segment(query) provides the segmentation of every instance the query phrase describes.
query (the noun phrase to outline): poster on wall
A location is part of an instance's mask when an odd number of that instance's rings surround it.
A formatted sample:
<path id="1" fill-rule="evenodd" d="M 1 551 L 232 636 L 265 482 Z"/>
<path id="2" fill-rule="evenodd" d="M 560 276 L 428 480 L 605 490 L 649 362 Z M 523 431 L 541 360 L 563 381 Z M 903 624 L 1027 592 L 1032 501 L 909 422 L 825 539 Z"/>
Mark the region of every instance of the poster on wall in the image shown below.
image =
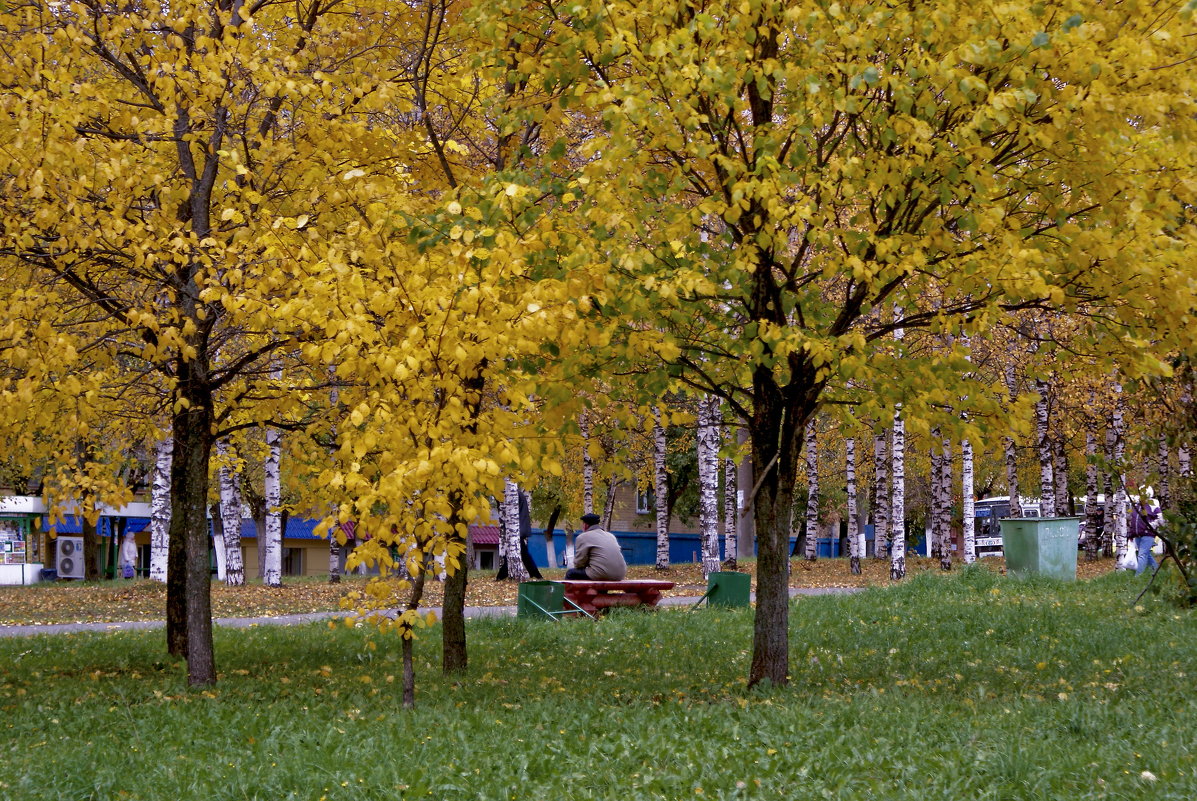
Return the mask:
<path id="1" fill-rule="evenodd" d="M 16 564 L 24 564 L 26 560 L 26 544 L 23 531 L 17 521 L 0 519 L 0 554 L 2 554 L 2 563 L 7 565 Z"/>

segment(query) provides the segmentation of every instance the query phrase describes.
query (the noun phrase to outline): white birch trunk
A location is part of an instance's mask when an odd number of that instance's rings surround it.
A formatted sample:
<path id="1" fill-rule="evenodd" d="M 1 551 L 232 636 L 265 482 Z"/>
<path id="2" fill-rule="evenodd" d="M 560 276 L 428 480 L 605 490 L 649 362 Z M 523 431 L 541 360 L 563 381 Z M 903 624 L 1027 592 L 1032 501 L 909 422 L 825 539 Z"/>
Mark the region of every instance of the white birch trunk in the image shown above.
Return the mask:
<path id="1" fill-rule="evenodd" d="M 1049 412 L 1048 399 L 1049 385 L 1041 380 L 1035 380 L 1038 397 L 1035 405 L 1037 448 L 1040 467 L 1040 517 L 1056 517 L 1053 463 L 1053 456 L 1049 431 Z"/>
<path id="2" fill-rule="evenodd" d="M 579 416 L 579 426 L 582 440 L 583 482 L 583 514 L 589 514 L 594 512 L 594 463 L 589 451 L 590 439 L 589 414 L 584 410 Z"/>
<path id="3" fill-rule="evenodd" d="M 268 451 L 264 466 L 265 543 L 263 580 L 267 586 L 279 588 L 282 584 L 282 554 L 283 542 L 281 498 L 281 432 L 273 428 L 266 428 L 265 439 Z M 276 370 L 275 377 L 282 377 Z"/>
<path id="4" fill-rule="evenodd" d="M 226 563 L 227 559 L 223 528 L 223 519 L 217 526 L 213 509 L 210 505 L 207 510 L 208 517 L 213 520 L 211 527 L 213 544 L 213 554 L 215 558 L 217 581 L 226 581 Z M 219 506 L 215 512 L 220 513 Z"/>
<path id="5" fill-rule="evenodd" d="M 565 564 L 568 569 L 574 567 L 575 551 L 575 533 L 572 525 L 567 522 L 563 525 L 564 541 L 564 554 Z"/>
<path id="6" fill-rule="evenodd" d="M 653 410 L 654 418 L 653 432 L 654 444 L 654 492 L 656 527 L 656 548 L 655 569 L 666 570 L 670 565 L 669 519 L 668 504 L 667 439 L 660 408 L 655 406 Z"/>
<path id="7" fill-rule="evenodd" d="M 1186 478 L 1192 476 L 1191 458 L 1191 454 L 1188 442 L 1180 442 L 1177 447 L 1177 466 L 1179 475 Z M 1192 393 L 1186 380 L 1181 397 L 1182 408 L 1188 409 L 1192 401 Z"/>
<path id="8" fill-rule="evenodd" d="M 738 500 L 737 483 L 737 464 L 729 458 L 724 460 L 723 470 L 724 474 L 724 544 L 725 561 L 729 568 L 735 568 L 737 564 L 738 544 L 737 519 Z"/>
<path id="9" fill-rule="evenodd" d="M 329 583 L 339 583 L 341 579 L 341 562 L 342 546 L 338 538 L 342 531 L 339 521 L 331 527 L 329 533 Z M 329 381 L 335 384 L 330 390 L 329 400 L 331 409 L 335 416 L 339 408 L 339 389 L 335 386 L 336 378 L 335 367 L 329 367 Z M 334 455 L 337 449 L 337 427 L 335 423 L 330 427 L 330 458 Z M 339 519 L 339 510 L 336 504 L 332 504 L 328 514 L 335 519 Z M 405 560 L 400 558 L 400 566 L 405 567 Z M 467 557 L 473 557 L 471 552 Z M 469 539 L 467 534 L 467 545 Z"/>
<path id="10" fill-rule="evenodd" d="M 1170 484 L 1171 471 L 1170 460 L 1170 449 L 1166 438 L 1162 437 L 1157 442 L 1157 479 L 1156 495 L 1160 508 L 1166 511 L 1171 509 Z"/>
<path id="11" fill-rule="evenodd" d="M 719 446 L 718 439 L 718 400 L 712 397 L 704 397 L 698 404 L 698 424 L 696 442 L 697 449 L 702 565 L 704 576 L 720 570 L 718 511 Z"/>
<path id="12" fill-rule="evenodd" d="M 1059 435 L 1052 439 L 1054 461 L 1053 472 L 1055 495 L 1055 502 L 1054 507 L 1058 516 L 1066 516 L 1070 514 L 1071 506 L 1070 490 L 1068 476 L 1068 460 L 1063 436 Z"/>
<path id="13" fill-rule="evenodd" d="M 855 438 L 847 438 L 845 442 L 846 490 L 847 535 L 849 551 L 849 565 L 851 574 L 860 575 L 862 571 L 861 560 L 864 554 L 864 540 L 857 514 L 857 488 Z"/>
<path id="14" fill-rule="evenodd" d="M 528 574 L 523 564 L 520 545 L 520 522 L 519 511 L 520 489 L 517 483 L 509 478 L 504 481 L 504 497 L 501 510 L 503 517 L 503 534 L 508 579 L 518 583 L 528 580 Z"/>
<path id="15" fill-rule="evenodd" d="M 1020 497 L 1020 490 L 1018 478 L 1017 448 L 1014 437 L 1004 437 L 1005 465 L 1007 489 L 1009 500 L 1009 508 L 1006 516 L 1013 518 L 1020 518 L 1023 514 Z M 1005 375 L 1010 401 L 1012 408 L 1017 399 L 1017 387 L 1014 366 L 1012 362 L 1006 366 Z"/>
<path id="16" fill-rule="evenodd" d="M 941 557 L 942 540 L 941 519 L 942 489 L 942 457 L 939 449 L 940 431 L 937 426 L 930 433 L 931 444 L 929 455 L 930 466 L 929 471 L 929 481 L 930 493 L 928 514 L 927 533 L 928 555 L 932 558 L 937 559 Z"/>
<path id="17" fill-rule="evenodd" d="M 1125 415 L 1121 384 L 1116 382 L 1113 387 L 1116 397 L 1113 415 L 1113 425 L 1116 435 L 1114 450 L 1114 464 L 1119 476 L 1115 493 L 1114 513 L 1115 517 L 1115 546 L 1116 568 L 1125 570 L 1134 569 L 1136 565 L 1136 553 L 1128 545 L 1126 476 L 1123 468 L 1125 457 Z"/>
<path id="18" fill-rule="evenodd" d="M 953 456 L 952 445 L 950 439 L 944 439 L 942 443 L 943 453 L 940 461 L 941 473 L 940 485 L 941 489 L 940 510 L 940 566 L 942 570 L 949 571 L 952 567 L 951 532 L 952 471 L 952 460 Z"/>
<path id="19" fill-rule="evenodd" d="M 605 495 L 604 510 L 602 514 L 602 525 L 607 530 L 611 530 L 612 526 L 614 507 L 618 487 L 624 482 L 613 479 L 608 482 Z"/>
<path id="20" fill-rule="evenodd" d="M 896 581 L 904 578 L 906 573 L 905 507 L 905 442 L 904 421 L 901 416 L 901 403 L 895 407 L 892 432 L 891 461 L 892 486 L 891 527 L 890 571 L 891 579 Z"/>
<path id="21" fill-rule="evenodd" d="M 889 475 L 889 462 L 886 433 L 884 431 L 874 438 L 874 470 L 872 496 L 874 531 L 874 559 L 886 559 L 886 549 L 889 539 L 889 517 L 891 509 Z"/>
<path id="22" fill-rule="evenodd" d="M 223 550 L 225 563 L 223 579 L 228 586 L 240 586 L 244 584 L 244 568 L 240 535 L 243 512 L 243 502 L 240 490 L 239 475 L 234 466 L 229 464 L 229 447 L 226 441 L 220 440 L 216 446 L 220 466 L 218 473 L 221 518 L 223 535 L 223 548 L 218 548 L 218 554 Z"/>
<path id="23" fill-rule="evenodd" d="M 972 564 L 976 559 L 976 553 L 974 487 L 974 457 L 971 441 L 966 438 L 961 441 L 962 534 L 963 560 L 965 564 Z"/>
<path id="24" fill-rule="evenodd" d="M 150 531 L 151 544 L 149 574 L 150 579 L 164 583 L 167 579 L 169 544 L 169 532 L 171 516 L 170 478 L 173 452 L 173 439 L 169 435 L 155 445 L 155 464 L 153 472 L 151 492 Z"/>
<path id="25" fill-rule="evenodd" d="M 819 514 L 819 487 L 817 453 L 817 439 L 815 418 L 812 416 L 806 423 L 804 435 L 804 445 L 808 492 L 806 510 L 806 536 L 804 557 L 808 561 L 813 562 L 817 560 L 817 549 Z"/>
<path id="26" fill-rule="evenodd" d="M 1112 558 L 1115 554 L 1115 542 L 1117 538 L 1117 517 L 1114 512 L 1115 493 L 1119 483 L 1114 472 L 1114 462 L 1118 436 L 1112 418 L 1105 431 L 1104 444 L 1104 455 L 1108 466 L 1104 477 L 1105 491 L 1105 503 L 1102 533 L 1102 551 L 1105 556 Z"/>
<path id="27" fill-rule="evenodd" d="M 1085 535 L 1084 540 L 1086 559 L 1091 561 L 1097 559 L 1101 536 L 1101 514 L 1098 498 L 1100 491 L 1097 458 L 1097 438 L 1094 421 L 1090 417 L 1086 425 L 1086 467 L 1085 471 L 1086 483 L 1084 512 L 1085 516 Z M 1090 395 L 1090 407 L 1095 403 L 1095 398 Z"/>

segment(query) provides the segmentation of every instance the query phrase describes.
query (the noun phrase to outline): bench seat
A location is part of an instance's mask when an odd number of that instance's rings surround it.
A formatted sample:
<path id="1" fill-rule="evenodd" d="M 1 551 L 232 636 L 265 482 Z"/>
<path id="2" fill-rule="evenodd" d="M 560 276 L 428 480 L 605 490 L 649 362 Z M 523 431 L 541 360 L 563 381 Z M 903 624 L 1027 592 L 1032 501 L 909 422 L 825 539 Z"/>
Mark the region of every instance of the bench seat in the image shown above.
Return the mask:
<path id="1" fill-rule="evenodd" d="M 633 580 L 611 581 L 583 580 L 563 580 L 559 582 L 564 586 L 564 596 L 589 614 L 596 615 L 602 610 L 617 606 L 656 606 L 661 597 L 662 592 L 674 587 L 675 582 L 656 580 Z"/>

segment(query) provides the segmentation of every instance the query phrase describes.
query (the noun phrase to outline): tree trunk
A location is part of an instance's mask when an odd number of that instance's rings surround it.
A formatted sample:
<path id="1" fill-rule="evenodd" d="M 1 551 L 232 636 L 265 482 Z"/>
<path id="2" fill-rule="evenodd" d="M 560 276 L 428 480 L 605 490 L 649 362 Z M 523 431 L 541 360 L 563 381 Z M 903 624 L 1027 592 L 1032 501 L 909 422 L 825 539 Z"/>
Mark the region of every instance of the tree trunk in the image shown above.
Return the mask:
<path id="1" fill-rule="evenodd" d="M 590 435 L 589 414 L 586 410 L 579 415 L 579 426 L 582 440 L 583 482 L 583 514 L 589 514 L 594 512 L 594 463 L 590 453 Z"/>
<path id="2" fill-rule="evenodd" d="M 415 678 L 413 654 L 412 649 L 413 637 L 411 631 L 402 631 L 401 636 L 401 646 L 403 673 L 402 686 L 402 704 L 405 709 L 412 709 L 415 705 Z M 413 584 L 412 593 L 406 608 L 410 611 L 418 608 L 423 595 L 429 565 L 421 564 L 419 572 L 415 578 Z"/>
<path id="3" fill-rule="evenodd" d="M 962 497 L 962 537 L 963 559 L 965 564 L 972 564 L 976 559 L 976 553 L 974 487 L 974 457 L 971 442 L 967 437 L 961 441 Z"/>
<path id="4" fill-rule="evenodd" d="M 94 500 L 88 499 L 85 503 L 85 509 L 79 511 L 82 523 L 84 579 L 88 581 L 98 581 L 101 577 L 100 552 L 100 536 L 98 532 L 98 518 L 96 513 Z"/>
<path id="5" fill-rule="evenodd" d="M 849 561 L 850 573 L 854 575 L 860 575 L 862 571 L 861 563 L 864 547 L 864 541 L 857 517 L 857 490 L 855 438 L 847 438 L 845 442 L 847 533 L 849 549 Z"/>
<path id="6" fill-rule="evenodd" d="M 1037 447 L 1040 469 L 1040 517 L 1056 517 L 1053 460 L 1049 422 L 1049 385 L 1041 380 L 1036 380 L 1038 396 L 1035 406 Z"/>
<path id="7" fill-rule="evenodd" d="M 738 543 L 737 530 L 737 511 L 738 507 L 737 490 L 737 466 L 732 458 L 726 458 L 723 465 L 724 481 L 724 551 L 725 557 L 723 568 L 729 570 L 735 570 L 737 566 Z"/>
<path id="8" fill-rule="evenodd" d="M 1156 497 L 1161 509 L 1167 511 L 1171 509 L 1170 483 L 1170 449 L 1166 438 L 1161 436 L 1157 444 L 1157 478 Z"/>
<path id="9" fill-rule="evenodd" d="M 660 570 L 668 570 L 670 563 L 669 521 L 667 455 L 666 431 L 662 421 L 662 415 L 659 407 L 653 407 L 654 420 L 653 429 L 654 453 L 654 498 L 656 530 L 656 546 L 655 569 Z"/>
<path id="10" fill-rule="evenodd" d="M 264 487 L 263 496 L 265 508 L 265 539 L 263 580 L 266 585 L 272 587 L 282 587 L 282 551 L 283 547 L 281 483 L 280 465 L 281 459 L 281 432 L 274 428 L 267 428 L 265 435 L 268 453 L 264 466 Z"/>
<path id="11" fill-rule="evenodd" d="M 941 539 L 942 533 L 940 528 L 942 495 L 942 457 L 939 443 L 941 438 L 940 430 L 937 426 L 930 431 L 929 470 L 929 483 L 930 493 L 928 513 L 928 523 L 926 527 L 928 533 L 929 557 L 936 560 L 940 559 L 942 546 Z"/>
<path id="12" fill-rule="evenodd" d="M 811 412 L 784 405 L 786 398 L 774 382 L 771 368 L 758 366 L 754 371 L 754 402 L 749 428 L 754 466 L 759 466 L 755 495 L 752 499 L 758 550 L 757 575 L 757 602 L 754 621 L 752 662 L 750 667 L 749 686 L 767 683 L 779 686 L 788 684 L 788 649 L 789 573 L 788 543 L 792 520 L 793 492 L 801 450 L 801 433 Z"/>
<path id="13" fill-rule="evenodd" d="M 701 399 L 698 405 L 696 445 L 699 486 L 699 495 L 702 565 L 704 577 L 720 570 L 718 498 L 719 460 L 718 402 L 716 398 L 708 396 Z"/>
<path id="14" fill-rule="evenodd" d="M 443 586 L 442 631 L 442 673 L 447 674 L 464 672 L 468 666 L 468 661 L 464 611 L 468 578 L 469 562 L 463 558 L 458 569 L 449 571 Z M 451 499 L 453 509 L 449 520 L 452 530 L 449 536 L 449 547 L 460 547 L 465 545 L 460 529 L 466 526 L 461 513 L 462 499 L 460 493 L 455 493 Z"/>
<path id="15" fill-rule="evenodd" d="M 558 504 L 554 506 L 550 514 L 543 531 L 545 542 L 547 564 L 548 568 L 555 568 L 558 562 L 554 535 L 555 527 L 560 517 L 563 508 Z"/>
<path id="16" fill-rule="evenodd" d="M 1124 469 L 1125 455 L 1125 415 L 1121 384 L 1116 382 L 1113 388 L 1116 397 L 1112 425 L 1116 435 L 1114 446 L 1114 469 L 1118 471 L 1118 476 L 1115 494 L 1114 510 L 1115 524 L 1115 553 L 1117 569 L 1134 569 L 1136 560 L 1134 550 L 1128 546 L 1127 535 L 1127 502 L 1126 477 Z"/>
<path id="17" fill-rule="evenodd" d="M 1073 500 L 1069 484 L 1069 477 L 1068 462 L 1064 439 L 1062 435 L 1058 435 L 1052 438 L 1053 456 L 1053 472 L 1055 496 L 1054 507 L 1058 516 L 1070 516 L 1073 511 Z"/>
<path id="18" fill-rule="evenodd" d="M 173 438 L 168 437 L 155 444 L 155 463 L 152 476 L 150 520 L 150 557 L 149 576 L 152 581 L 167 582 L 167 574 L 171 509 L 170 484 Z"/>
<path id="19" fill-rule="evenodd" d="M 804 431 L 804 441 L 803 445 L 805 460 L 808 491 L 805 518 L 806 536 L 804 557 L 807 562 L 816 562 L 818 555 L 817 551 L 819 516 L 819 484 L 817 454 L 817 436 L 815 419 L 813 416 L 807 420 Z"/>
<path id="20" fill-rule="evenodd" d="M 940 568 L 945 571 L 950 571 L 952 567 L 951 532 L 952 502 L 952 449 L 951 440 L 944 438 L 942 442 L 942 455 L 940 461 L 940 482 L 941 494 L 939 511 L 940 517 L 939 525 L 940 531 Z"/>
<path id="21" fill-rule="evenodd" d="M 874 500 L 872 505 L 874 524 L 874 558 L 885 559 L 889 538 L 889 519 L 892 508 L 889 475 L 888 439 L 884 430 L 874 438 L 874 470 L 872 496 Z"/>
<path id="22" fill-rule="evenodd" d="M 1114 507 L 1117 490 L 1120 484 L 1115 474 L 1115 456 L 1119 435 L 1112 416 L 1107 425 L 1104 441 L 1104 454 L 1107 466 L 1104 479 L 1105 491 L 1105 500 L 1104 517 L 1102 533 L 1102 553 L 1106 558 L 1115 557 L 1115 543 L 1117 538 L 1118 520 Z"/>
<path id="23" fill-rule="evenodd" d="M 517 583 L 528 580 L 528 575 L 521 557 L 519 502 L 520 489 L 517 483 L 509 478 L 504 481 L 504 497 L 501 510 L 503 517 L 503 535 L 505 546 L 505 561 L 508 578 Z"/>
<path id="24" fill-rule="evenodd" d="M 1005 463 L 1007 490 L 1009 498 L 1009 505 L 1007 516 L 1013 518 L 1019 518 L 1023 516 L 1021 504 L 1018 476 L 1017 448 L 1014 438 L 1010 436 L 1004 438 Z M 1013 362 L 1006 367 L 1006 380 L 1011 406 L 1017 401 L 1017 387 Z"/>
<path id="25" fill-rule="evenodd" d="M 185 404 L 174 404 L 178 408 L 173 417 L 174 444 L 171 477 L 172 512 L 170 533 L 172 562 L 168 576 L 168 638 L 170 626 L 171 609 L 182 609 L 185 621 L 183 646 L 188 666 L 188 683 L 193 686 L 207 686 L 216 682 L 212 634 L 210 597 L 209 530 L 207 515 L 208 473 L 212 444 L 212 394 L 195 363 L 179 359 L 177 395 Z M 171 589 L 176 586 L 170 574 L 183 576 L 184 599 L 171 599 Z M 176 541 L 184 545 L 183 564 L 176 572 L 174 561 Z"/>
<path id="26" fill-rule="evenodd" d="M 1101 537 L 1101 516 L 1098 497 L 1100 491 L 1099 482 L 1099 472 L 1097 462 L 1097 437 L 1093 417 L 1088 417 L 1086 424 L 1086 467 L 1085 472 L 1086 480 L 1085 503 L 1085 557 L 1088 562 L 1098 560 Z M 1090 407 L 1096 401 L 1091 394 Z"/>
<path id="27" fill-rule="evenodd" d="M 216 446 L 221 466 L 218 472 L 220 487 L 220 509 L 225 557 L 225 581 L 228 586 L 243 586 L 245 580 L 241 544 L 241 523 L 243 516 L 243 501 L 241 496 L 239 473 L 228 462 L 230 452 L 227 443 L 222 440 Z"/>
<path id="28" fill-rule="evenodd" d="M 904 421 L 901 416 L 901 405 L 898 404 L 895 409 L 892 432 L 891 463 L 892 484 L 890 576 L 893 581 L 904 579 L 906 572 L 905 505 L 905 438 Z"/>
<path id="29" fill-rule="evenodd" d="M 224 538 L 224 526 L 222 518 L 221 504 L 219 502 L 209 507 L 208 514 L 212 535 L 213 554 L 216 562 L 216 576 L 218 581 L 224 581 L 226 574 L 226 556 Z"/>

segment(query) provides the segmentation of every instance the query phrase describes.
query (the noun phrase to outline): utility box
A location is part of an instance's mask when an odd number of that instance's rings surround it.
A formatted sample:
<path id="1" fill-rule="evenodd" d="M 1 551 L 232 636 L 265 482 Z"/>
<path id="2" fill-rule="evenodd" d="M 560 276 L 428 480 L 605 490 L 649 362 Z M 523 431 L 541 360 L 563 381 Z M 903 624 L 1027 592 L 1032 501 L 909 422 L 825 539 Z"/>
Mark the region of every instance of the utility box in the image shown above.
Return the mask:
<path id="1" fill-rule="evenodd" d="M 708 575 L 708 590 L 706 596 L 709 604 L 727 607 L 747 607 L 750 603 L 751 576 L 747 573 L 728 571 L 723 572 L 714 572 Z"/>
<path id="2" fill-rule="evenodd" d="M 538 617 L 543 616 L 552 619 L 559 616 L 563 611 L 564 588 L 562 584 L 552 581 L 525 581 L 518 584 L 517 603 L 517 617 Z"/>
<path id="3" fill-rule="evenodd" d="M 1080 517 L 1057 517 L 1053 518 L 1006 518 L 1000 520 L 1004 551 L 1008 573 L 1017 576 L 1042 575 L 1063 580 L 1075 580 L 1077 564 L 1077 542 Z"/>

